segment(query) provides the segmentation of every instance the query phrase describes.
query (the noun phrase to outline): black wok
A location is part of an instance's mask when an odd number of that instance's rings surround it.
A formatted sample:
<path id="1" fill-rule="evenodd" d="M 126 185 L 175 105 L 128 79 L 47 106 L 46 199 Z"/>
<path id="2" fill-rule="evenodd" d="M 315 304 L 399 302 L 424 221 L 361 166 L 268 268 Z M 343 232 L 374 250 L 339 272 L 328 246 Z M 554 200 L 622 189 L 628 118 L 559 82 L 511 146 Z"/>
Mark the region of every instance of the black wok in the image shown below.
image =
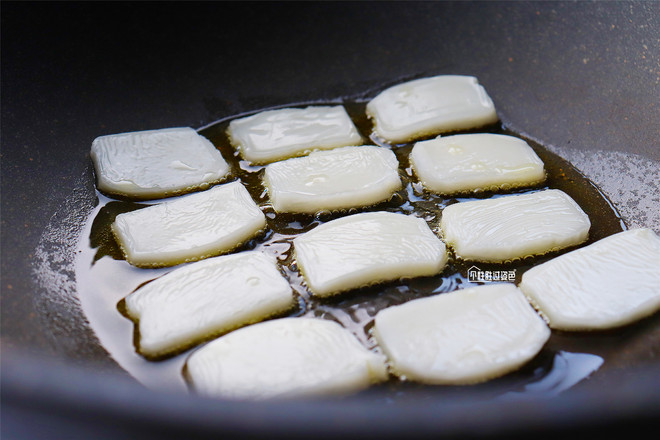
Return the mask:
<path id="1" fill-rule="evenodd" d="M 377 392 L 341 399 L 321 399 L 302 402 L 236 403 L 144 389 L 130 378 L 100 346 L 79 308 L 71 262 L 81 226 L 96 200 L 88 154 L 91 141 L 98 135 L 177 126 L 201 127 L 230 115 L 297 102 L 368 99 L 386 86 L 412 78 L 446 73 L 476 75 L 492 96 L 504 125 L 536 140 L 572 161 L 607 193 L 630 226 L 647 226 L 660 232 L 659 207 L 660 3 L 652 2 L 500 2 L 214 3 L 2 3 L 2 248 L 2 438 L 141 438 L 234 436 L 329 437 L 348 435 L 375 437 L 521 436 L 547 434 L 628 432 L 657 422 L 660 415 L 660 328 L 657 317 L 617 333 L 603 335 L 599 343 L 618 347 L 607 370 L 552 398 L 490 399 L 491 388 L 465 389 L 447 401 L 430 388 L 417 389 L 395 401 Z"/>

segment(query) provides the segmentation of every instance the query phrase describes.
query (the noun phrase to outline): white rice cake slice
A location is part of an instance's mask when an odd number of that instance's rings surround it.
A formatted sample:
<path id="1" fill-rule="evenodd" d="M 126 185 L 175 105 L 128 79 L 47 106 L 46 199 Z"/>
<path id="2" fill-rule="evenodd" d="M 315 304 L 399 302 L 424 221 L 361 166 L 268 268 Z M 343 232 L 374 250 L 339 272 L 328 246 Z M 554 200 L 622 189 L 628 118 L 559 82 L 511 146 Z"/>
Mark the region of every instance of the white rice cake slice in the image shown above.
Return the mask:
<path id="1" fill-rule="evenodd" d="M 290 108 L 266 111 L 247 117 L 231 121 L 228 130 L 230 141 L 239 150 L 242 157 L 253 164 L 264 164 L 291 157 L 304 155 L 314 150 L 322 150 L 345 146 L 358 145 L 363 143 L 362 138 L 343 106 L 313 106 L 305 108 Z"/>
<path id="2" fill-rule="evenodd" d="M 380 311 L 375 317 L 374 336 L 388 359 L 393 373 L 411 380 L 432 384 L 462 385 L 482 382 L 516 370 L 535 356 L 542 348 L 550 335 L 550 330 L 542 319 L 529 304 L 520 290 L 511 284 L 491 284 L 415 300 Z"/>
<path id="3" fill-rule="evenodd" d="M 410 155 L 410 161 L 418 177 L 425 188 L 433 192 L 447 195 L 462 192 L 507 189 L 538 184 L 545 180 L 544 164 L 534 151 L 524 140 L 511 136 L 484 133 L 447 136 L 416 143 Z"/>
<path id="4" fill-rule="evenodd" d="M 375 146 L 352 146 L 315 152 L 306 157 L 296 158 L 270 164 L 265 169 L 264 182 L 268 190 L 273 207 L 277 212 L 314 213 L 323 210 L 337 210 L 368 206 L 387 200 L 402 186 L 398 171 L 398 161 L 392 150 Z"/>
<path id="5" fill-rule="evenodd" d="M 475 77 L 454 75 L 442 75 L 410 81 L 391 87 L 382 92 L 369 102 L 366 109 L 368 114 L 374 121 L 376 135 L 390 142 L 401 143 L 439 133 L 480 127 L 499 121 L 491 99 Z"/>
<path id="6" fill-rule="evenodd" d="M 217 186 L 203 192 L 192 194 L 134 211 L 121 214 L 117 216 L 112 226 L 113 232 L 128 262 L 133 265 L 143 267 L 168 266 L 201 259 L 229 252 L 254 236 L 266 226 L 265 216 L 239 181 Z"/>
<path id="7" fill-rule="evenodd" d="M 657 312 L 660 308 L 660 238 L 651 229 L 636 229 L 618 233 L 585 247 L 560 256 L 526 271 L 519 286 L 548 320 L 551 328 L 563 330 L 592 330 L 613 328 L 628 324 Z"/>
<path id="8" fill-rule="evenodd" d="M 259 399 L 348 393 L 364 389 L 373 383 L 385 380 L 387 375 L 384 357 L 363 347 L 355 336 L 335 322 L 321 319 L 307 318 L 284 318 L 253 325 L 237 330 L 214 341 L 195 351 L 189 358 L 186 365 L 187 373 L 194 390 L 205 395 L 241 399 Z"/>
<path id="9" fill-rule="evenodd" d="M 295 303 L 292 290 L 287 280 L 283 277 L 272 259 L 257 250 L 212 258 L 181 267 L 143 286 L 125 298 L 125 310 L 131 318 L 138 321 L 140 353 L 148 357 L 158 357 L 171 354 L 182 348 L 189 347 L 210 336 L 221 334 L 242 326 L 259 321 L 291 309 Z"/>
<path id="10" fill-rule="evenodd" d="M 181 193 L 205 188 L 224 179 L 229 171 L 229 166 L 212 143 L 189 127 L 183 127 L 125 133 L 98 137 L 92 142 L 91 155 L 96 171 L 98 189 L 108 194 L 140 198 L 154 198 L 167 197 Z"/>
<path id="11" fill-rule="evenodd" d="M 529 256 L 543 254 L 579 244 L 587 240 L 590 227 L 590 220 L 575 201 L 562 191 L 553 189 L 528 194 L 507 196 L 491 199 L 458 203 L 449 206 L 442 211 L 441 227 L 446 243 L 453 248 L 457 257 L 467 260 L 486 262 L 504 262 Z"/>
<path id="12" fill-rule="evenodd" d="M 357 214 L 333 220 L 299 236 L 294 239 L 295 254 L 298 266 L 303 275 L 308 286 L 314 295 L 324 297 L 348 290 L 381 282 L 394 280 L 405 277 L 432 276 L 442 271 L 448 259 L 445 245 L 431 230 L 423 219 L 402 214 L 383 212 L 370 212 Z"/>

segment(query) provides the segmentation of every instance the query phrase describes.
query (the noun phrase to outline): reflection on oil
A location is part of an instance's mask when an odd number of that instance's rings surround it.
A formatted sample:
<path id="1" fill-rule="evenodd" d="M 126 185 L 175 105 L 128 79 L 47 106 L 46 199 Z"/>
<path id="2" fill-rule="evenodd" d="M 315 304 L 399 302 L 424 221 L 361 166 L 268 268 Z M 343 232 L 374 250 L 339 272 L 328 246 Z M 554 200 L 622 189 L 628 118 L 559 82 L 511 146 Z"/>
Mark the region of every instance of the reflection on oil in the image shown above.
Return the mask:
<path id="1" fill-rule="evenodd" d="M 563 351 L 559 351 L 554 357 L 552 365 L 549 371 L 537 381 L 528 384 L 524 386 L 523 391 L 514 391 L 506 393 L 499 397 L 501 400 L 513 400 L 526 398 L 547 397 L 545 398 L 553 397 L 567 390 L 588 377 L 600 368 L 604 361 L 600 356 L 586 353 L 572 353 Z"/>

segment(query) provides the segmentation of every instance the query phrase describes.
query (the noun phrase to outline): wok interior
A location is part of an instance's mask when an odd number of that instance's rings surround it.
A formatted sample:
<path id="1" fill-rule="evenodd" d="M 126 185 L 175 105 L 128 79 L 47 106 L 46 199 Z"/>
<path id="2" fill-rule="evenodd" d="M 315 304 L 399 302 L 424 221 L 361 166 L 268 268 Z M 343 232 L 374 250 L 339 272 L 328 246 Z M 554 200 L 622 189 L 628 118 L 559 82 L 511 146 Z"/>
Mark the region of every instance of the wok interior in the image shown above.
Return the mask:
<path id="1" fill-rule="evenodd" d="M 653 3 L 499 3 L 443 2 L 408 5 L 402 3 L 283 5 L 148 5 L 3 5 L 3 137 L 2 308 L 3 385 L 10 384 L 22 395 L 46 397 L 86 386 L 88 395 L 78 389 L 77 398 L 91 400 L 94 393 L 111 406 L 113 392 L 97 382 L 108 371 L 109 383 L 123 382 L 122 372 L 99 345 L 76 304 L 76 292 L 69 263 L 81 220 L 95 204 L 88 153 L 93 138 L 102 134 L 184 125 L 201 127 L 225 116 L 302 101 L 370 97 L 386 86 L 414 77 L 446 73 L 477 75 L 493 99 L 501 119 L 510 127 L 569 157 L 581 169 L 589 168 L 598 184 L 632 180 L 633 185 L 608 194 L 630 224 L 650 226 L 658 232 L 657 206 L 638 203 L 645 193 L 656 191 L 658 123 L 654 90 L 659 52 L 652 43 L 659 10 Z M 608 353 L 608 373 L 595 375 L 571 396 L 594 411 L 605 411 L 597 398 L 604 394 L 636 410 L 644 403 L 657 410 L 660 397 L 644 381 L 657 385 L 657 357 L 660 347 L 656 317 L 619 331 L 602 333 L 592 351 Z M 433 391 L 424 390 L 407 402 L 414 408 L 439 401 Z M 456 391 L 455 401 L 484 399 L 481 393 L 469 388 Z M 617 170 L 616 176 L 592 166 L 592 156 Z M 573 335 L 556 334 L 564 348 L 576 343 Z M 143 392 L 139 387 L 117 387 L 132 396 Z M 159 405 L 147 397 L 130 406 Z M 640 162 L 652 173 L 639 176 Z M 70 375 L 82 365 L 77 382 Z M 372 403 L 372 395 L 355 397 Z"/>

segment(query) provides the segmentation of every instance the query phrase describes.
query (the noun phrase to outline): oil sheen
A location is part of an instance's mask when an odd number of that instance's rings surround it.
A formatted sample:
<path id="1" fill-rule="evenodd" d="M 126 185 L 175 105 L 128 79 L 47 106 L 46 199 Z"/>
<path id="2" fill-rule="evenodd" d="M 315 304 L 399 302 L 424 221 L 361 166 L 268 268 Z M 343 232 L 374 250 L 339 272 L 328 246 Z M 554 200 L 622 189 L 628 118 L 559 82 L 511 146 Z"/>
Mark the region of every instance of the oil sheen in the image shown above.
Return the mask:
<path id="1" fill-rule="evenodd" d="M 403 185 L 390 200 L 367 208 L 309 214 L 276 213 L 271 205 L 263 181 L 264 166 L 252 166 L 240 157 L 227 140 L 226 130 L 232 117 L 221 120 L 200 129 L 199 133 L 211 141 L 230 165 L 229 181 L 240 180 L 267 217 L 267 227 L 264 233 L 245 244 L 238 250 L 257 249 L 276 257 L 282 272 L 296 293 L 298 306 L 286 316 L 309 316 L 336 321 L 349 330 L 369 349 L 379 351 L 371 332 L 375 315 L 382 309 L 414 299 L 443 293 L 488 282 L 474 280 L 474 270 L 517 284 L 527 269 L 574 248 L 537 257 L 525 258 L 502 264 L 470 263 L 451 256 L 445 270 L 437 276 L 401 280 L 365 287 L 325 299 L 312 296 L 306 286 L 293 258 L 292 239 L 327 221 L 357 212 L 384 211 L 414 215 L 423 219 L 437 232 L 443 208 L 455 202 L 500 197 L 504 192 L 441 196 L 425 191 L 414 175 L 408 159 L 413 144 L 389 145 L 372 135 L 373 126 L 365 113 L 365 102 L 342 102 L 367 144 L 376 144 L 393 151 L 400 163 L 399 172 Z M 78 250 L 76 274 L 80 299 L 87 318 L 103 346 L 118 363 L 141 383 L 154 389 L 187 390 L 183 368 L 190 350 L 156 361 L 148 361 L 136 352 L 134 323 L 123 315 L 123 298 L 141 285 L 173 269 L 144 269 L 133 267 L 125 261 L 109 229 L 116 215 L 143 207 L 153 202 L 135 202 L 112 199 L 98 192 L 99 203 L 88 218 Z M 523 395 L 551 395 L 578 383 L 598 369 L 596 377 L 612 357 L 613 366 L 617 364 L 616 349 L 637 332 L 644 334 L 651 325 L 648 320 L 619 331 L 571 335 L 555 331 L 539 355 L 517 372 L 484 384 L 465 387 L 429 387 L 394 378 L 364 393 L 382 393 L 384 400 L 403 398 L 420 389 L 449 397 L 465 388 L 491 390 L 493 397 L 510 399 Z M 544 162 L 547 175 L 546 181 L 536 187 L 511 190 L 505 194 L 521 194 L 552 188 L 563 190 L 580 205 L 592 222 L 589 239 L 583 246 L 625 229 L 626 225 L 606 196 L 568 162 L 535 142 L 525 139 Z M 472 132 L 487 132 L 521 137 L 498 123 Z"/>

